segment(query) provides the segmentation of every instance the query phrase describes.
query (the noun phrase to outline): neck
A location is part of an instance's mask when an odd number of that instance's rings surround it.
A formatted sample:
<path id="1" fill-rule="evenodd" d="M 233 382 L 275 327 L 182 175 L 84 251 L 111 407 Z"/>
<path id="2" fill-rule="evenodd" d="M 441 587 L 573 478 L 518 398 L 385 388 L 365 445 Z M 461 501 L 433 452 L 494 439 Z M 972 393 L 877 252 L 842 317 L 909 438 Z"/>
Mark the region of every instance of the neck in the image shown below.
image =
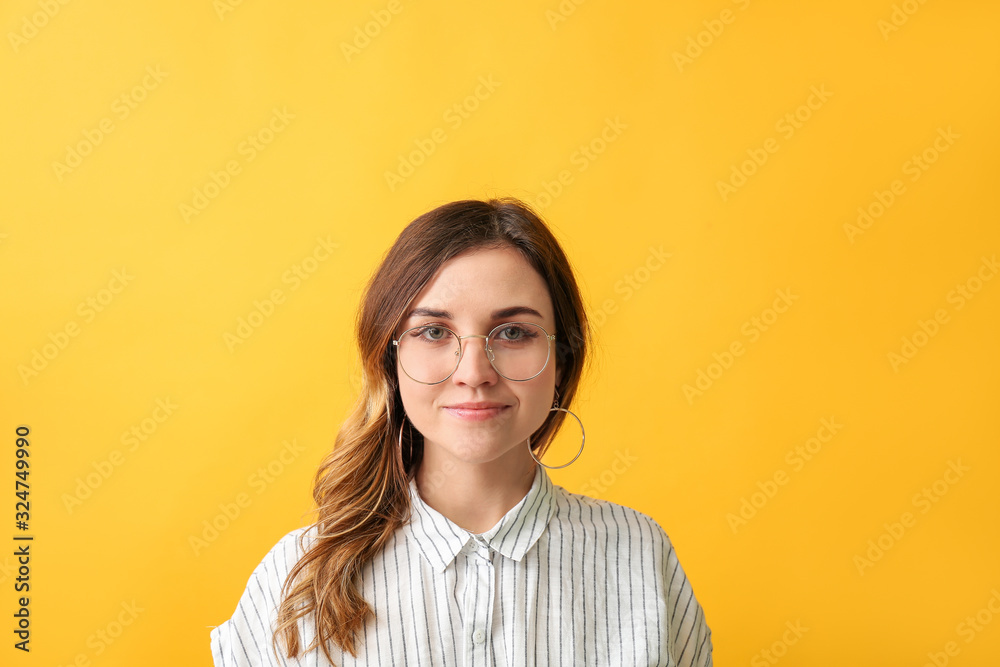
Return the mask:
<path id="1" fill-rule="evenodd" d="M 416 474 L 417 487 L 425 503 L 463 529 L 478 534 L 489 530 L 512 508 L 523 499 L 530 489 L 534 479 L 536 465 L 525 448 L 515 448 L 502 459 L 485 463 L 470 463 L 453 458 L 436 448 L 425 448 L 422 462 Z"/>

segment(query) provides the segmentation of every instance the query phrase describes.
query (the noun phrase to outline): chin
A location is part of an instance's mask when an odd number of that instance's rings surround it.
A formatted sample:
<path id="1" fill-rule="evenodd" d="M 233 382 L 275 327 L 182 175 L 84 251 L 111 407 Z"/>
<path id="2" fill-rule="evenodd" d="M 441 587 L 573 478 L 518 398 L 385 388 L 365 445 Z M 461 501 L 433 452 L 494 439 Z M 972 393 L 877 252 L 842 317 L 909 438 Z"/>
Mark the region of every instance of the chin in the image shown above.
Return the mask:
<path id="1" fill-rule="evenodd" d="M 443 448 L 449 455 L 465 463 L 472 464 L 485 464 L 511 458 L 520 446 L 526 448 L 523 440 L 518 444 L 501 443 L 490 437 L 480 439 L 466 435 L 455 439 L 462 443 Z"/>

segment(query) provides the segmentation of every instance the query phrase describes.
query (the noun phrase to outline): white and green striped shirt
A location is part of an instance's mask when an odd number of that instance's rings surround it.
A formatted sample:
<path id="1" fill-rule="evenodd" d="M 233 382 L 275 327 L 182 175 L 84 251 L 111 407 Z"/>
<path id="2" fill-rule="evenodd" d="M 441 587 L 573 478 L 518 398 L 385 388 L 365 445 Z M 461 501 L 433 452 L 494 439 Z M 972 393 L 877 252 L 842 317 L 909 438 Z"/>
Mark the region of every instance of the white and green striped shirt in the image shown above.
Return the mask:
<path id="1" fill-rule="evenodd" d="M 554 484 L 540 466 L 528 494 L 490 530 L 480 535 L 470 534 L 424 503 L 411 481 L 412 517 L 362 571 L 361 592 L 375 612 L 358 636 L 356 658 L 334 646 L 331 652 L 338 667 L 361 665 L 505 666 L 516 667 L 560 665 L 703 667 L 712 665 L 711 631 L 668 537 L 652 518 L 624 506 L 567 492 Z M 271 648 L 272 630 L 283 581 L 316 532 L 314 527 L 294 530 L 279 541 L 254 571 L 232 617 L 211 631 L 211 646 L 215 667 L 286 665 L 298 667 L 329 665 L 321 651 L 312 651 L 293 660 L 275 656 Z M 306 647 L 316 635 L 311 615 L 298 626 Z"/>

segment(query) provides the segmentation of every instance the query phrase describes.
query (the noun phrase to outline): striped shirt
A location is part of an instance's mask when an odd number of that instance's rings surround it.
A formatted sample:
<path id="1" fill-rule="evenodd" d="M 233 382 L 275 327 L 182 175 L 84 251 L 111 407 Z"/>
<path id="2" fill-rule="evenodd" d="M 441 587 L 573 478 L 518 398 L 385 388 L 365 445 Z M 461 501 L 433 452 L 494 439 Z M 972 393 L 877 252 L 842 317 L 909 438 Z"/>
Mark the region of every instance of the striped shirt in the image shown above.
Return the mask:
<path id="1" fill-rule="evenodd" d="M 528 494 L 489 531 L 474 536 L 425 504 L 411 481 L 412 519 L 394 534 L 383 550 L 361 570 L 360 590 L 375 612 L 358 635 L 356 658 L 334 645 L 330 649 L 337 667 L 361 665 L 508 666 L 589 665 L 697 667 L 712 666 L 711 632 L 669 538 L 655 521 L 642 513 L 613 503 L 570 493 L 555 485 L 540 466 Z M 315 526 L 293 531 L 280 540 L 255 569 L 232 617 L 211 631 L 211 650 L 216 667 L 283 665 L 299 667 L 329 665 L 321 651 L 311 651 L 291 660 L 276 656 L 270 646 L 281 586 L 292 567 L 315 534 Z M 298 622 L 303 648 L 315 638 L 314 618 L 311 614 Z"/>

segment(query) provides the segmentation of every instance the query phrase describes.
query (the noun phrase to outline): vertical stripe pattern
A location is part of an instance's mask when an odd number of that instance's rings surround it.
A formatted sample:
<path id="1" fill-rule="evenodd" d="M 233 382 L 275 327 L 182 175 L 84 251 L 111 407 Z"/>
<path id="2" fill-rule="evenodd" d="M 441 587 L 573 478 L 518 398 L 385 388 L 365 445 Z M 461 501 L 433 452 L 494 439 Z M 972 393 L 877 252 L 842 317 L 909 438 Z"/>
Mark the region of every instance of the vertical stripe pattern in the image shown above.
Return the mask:
<path id="1" fill-rule="evenodd" d="M 628 507 L 571 493 L 554 485 L 540 466 L 528 494 L 491 529 L 480 535 L 470 534 L 425 504 L 411 482 L 412 518 L 362 571 L 361 590 L 376 612 L 361 632 L 357 658 L 331 647 L 336 666 L 429 665 L 448 667 L 513 667 L 603 665 L 702 667 L 712 666 L 711 630 L 668 537 L 653 519 Z M 255 569 L 232 617 L 211 631 L 211 651 L 216 667 L 284 666 L 289 667 L 329 667 L 321 652 L 313 651 L 290 660 L 273 653 L 270 640 L 283 581 L 316 532 L 312 527 L 295 530 L 282 538 Z M 311 617 L 300 621 L 299 630 L 306 646 L 316 637 Z"/>

